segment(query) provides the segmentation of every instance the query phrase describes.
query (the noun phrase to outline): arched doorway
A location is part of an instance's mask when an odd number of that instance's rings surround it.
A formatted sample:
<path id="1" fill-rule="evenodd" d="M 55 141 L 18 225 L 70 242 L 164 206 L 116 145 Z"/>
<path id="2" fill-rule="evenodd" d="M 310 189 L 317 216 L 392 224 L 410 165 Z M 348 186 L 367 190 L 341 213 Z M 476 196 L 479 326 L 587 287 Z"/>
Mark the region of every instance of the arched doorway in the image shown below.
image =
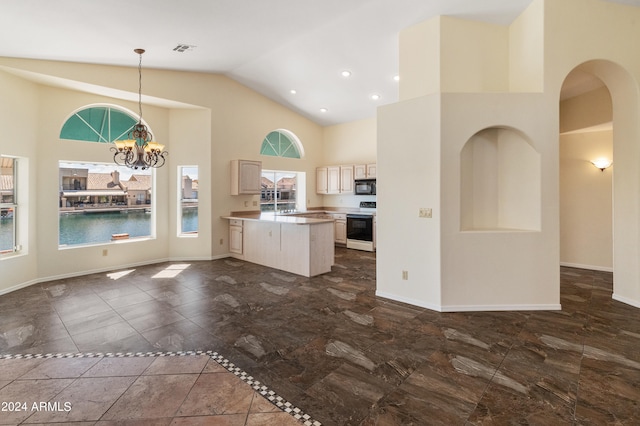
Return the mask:
<path id="1" fill-rule="evenodd" d="M 564 80 L 560 102 L 560 228 L 561 264 L 598 270 L 613 271 L 615 276 L 613 298 L 637 306 L 640 299 L 640 284 L 638 246 L 639 189 L 638 172 L 640 162 L 637 125 L 638 111 L 637 85 L 629 73 L 619 65 L 609 61 L 593 60 L 575 67 Z M 603 157 L 613 161 L 613 166 L 604 170 L 595 167 L 591 162 Z"/>

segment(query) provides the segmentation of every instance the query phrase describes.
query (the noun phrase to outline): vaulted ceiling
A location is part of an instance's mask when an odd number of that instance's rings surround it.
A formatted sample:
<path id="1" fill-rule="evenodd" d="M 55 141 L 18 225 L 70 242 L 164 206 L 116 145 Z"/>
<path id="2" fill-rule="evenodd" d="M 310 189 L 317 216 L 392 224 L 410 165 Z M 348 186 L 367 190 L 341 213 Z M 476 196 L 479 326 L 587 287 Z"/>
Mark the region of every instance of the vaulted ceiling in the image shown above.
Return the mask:
<path id="1" fill-rule="evenodd" d="M 438 15 L 447 15 L 507 25 L 530 4 L 531 0 L 199 0 L 112 0 L 108 2 L 81 0 L 3 0 L 0 9 L 0 56 L 104 64 L 135 67 L 139 63 L 133 48 L 144 48 L 143 67 L 163 69 L 221 73 L 294 110 L 322 125 L 328 125 L 375 116 L 376 106 L 397 101 L 398 34 L 404 28 Z M 615 0 L 619 2 L 640 6 L 640 0 Z M 342 71 L 350 71 L 350 77 L 343 77 Z"/>

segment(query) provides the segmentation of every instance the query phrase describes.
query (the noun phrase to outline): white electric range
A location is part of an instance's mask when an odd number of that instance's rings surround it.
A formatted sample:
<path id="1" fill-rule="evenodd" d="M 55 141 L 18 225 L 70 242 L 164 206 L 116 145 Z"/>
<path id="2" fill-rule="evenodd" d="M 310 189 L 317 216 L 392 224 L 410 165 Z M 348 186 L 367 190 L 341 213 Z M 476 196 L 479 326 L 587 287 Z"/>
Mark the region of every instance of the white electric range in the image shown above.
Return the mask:
<path id="1" fill-rule="evenodd" d="M 346 216 L 347 228 L 347 248 L 369 251 L 374 251 L 374 216 L 376 212 L 376 201 L 361 201 L 359 212 L 348 213 Z"/>

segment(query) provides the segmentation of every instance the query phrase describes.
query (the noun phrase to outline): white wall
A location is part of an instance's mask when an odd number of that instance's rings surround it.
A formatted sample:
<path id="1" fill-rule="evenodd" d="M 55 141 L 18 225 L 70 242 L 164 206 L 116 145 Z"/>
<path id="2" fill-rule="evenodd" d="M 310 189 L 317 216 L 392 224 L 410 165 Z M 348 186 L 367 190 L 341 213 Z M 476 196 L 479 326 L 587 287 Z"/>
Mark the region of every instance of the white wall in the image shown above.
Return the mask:
<path id="1" fill-rule="evenodd" d="M 442 268 L 442 311 L 484 310 L 559 309 L 559 256 L 557 243 L 558 223 L 557 187 L 557 145 L 547 143 L 558 135 L 550 124 L 557 120 L 557 109 L 543 107 L 548 103 L 546 97 L 540 94 L 444 94 L 442 98 L 441 144 L 442 154 L 441 192 L 442 212 L 442 250 L 440 256 Z M 504 158 L 497 152 L 494 157 L 497 170 L 504 169 L 494 175 L 495 189 L 492 194 L 486 188 L 484 196 L 494 198 L 491 207 L 495 220 L 495 228 L 461 230 L 461 165 L 461 153 L 467 141 L 481 129 L 498 125 L 516 130 L 523 135 L 517 142 L 508 138 L 500 142 L 509 146 L 508 167 L 519 169 L 518 173 L 525 173 L 526 182 L 517 188 L 500 188 L 511 172 L 505 171 Z M 511 209 L 526 206 L 527 212 L 518 212 L 516 216 L 506 210 Z M 511 155 L 513 146 L 524 147 L 526 155 L 516 151 L 517 156 Z M 525 178 L 515 176 L 513 183 Z"/>
<path id="2" fill-rule="evenodd" d="M 445 212 L 441 208 L 442 188 L 440 184 L 441 177 L 440 112 L 440 95 L 430 95 L 411 99 L 378 108 L 378 155 L 377 266 L 376 295 L 432 309 L 439 310 L 441 305 L 441 261 L 442 257 L 441 230 Z M 418 214 L 420 208 L 431 208 L 434 216 L 430 219 L 420 218 Z M 407 271 L 408 279 L 402 280 L 402 271 Z"/>

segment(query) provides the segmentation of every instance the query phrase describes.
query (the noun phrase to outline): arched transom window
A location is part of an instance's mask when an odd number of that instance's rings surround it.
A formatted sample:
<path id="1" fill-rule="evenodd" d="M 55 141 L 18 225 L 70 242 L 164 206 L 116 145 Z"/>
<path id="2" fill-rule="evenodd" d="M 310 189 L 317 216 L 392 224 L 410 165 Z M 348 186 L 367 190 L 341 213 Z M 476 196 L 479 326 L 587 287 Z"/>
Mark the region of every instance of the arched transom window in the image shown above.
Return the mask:
<path id="1" fill-rule="evenodd" d="M 137 123 L 137 119 L 124 110 L 111 106 L 103 105 L 105 106 L 93 106 L 82 108 L 71 115 L 66 121 L 62 127 L 60 134 L 61 139 L 77 140 L 82 141 L 102 143 L 110 143 L 116 140 L 125 139 L 128 133 L 133 127 Z"/>
<path id="2" fill-rule="evenodd" d="M 301 143 L 294 133 L 284 129 L 279 129 L 271 132 L 267 135 L 263 141 L 260 152 L 261 155 L 273 156 L 291 158 L 301 158 L 305 154 Z"/>

